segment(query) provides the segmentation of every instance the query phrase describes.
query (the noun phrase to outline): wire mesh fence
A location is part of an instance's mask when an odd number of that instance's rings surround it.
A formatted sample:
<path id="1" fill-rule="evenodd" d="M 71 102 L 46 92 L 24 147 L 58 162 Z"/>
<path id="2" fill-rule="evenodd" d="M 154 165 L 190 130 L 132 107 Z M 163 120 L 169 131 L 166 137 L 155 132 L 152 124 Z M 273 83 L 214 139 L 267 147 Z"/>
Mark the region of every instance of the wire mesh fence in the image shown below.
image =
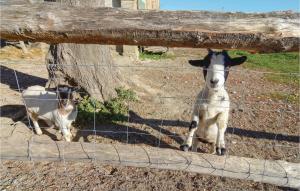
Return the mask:
<path id="1" fill-rule="evenodd" d="M 290 76 L 299 78 L 299 73 L 287 73 L 251 70 L 243 68 L 234 68 L 230 69 L 229 79 L 226 86 L 230 99 L 230 118 L 226 134 L 226 144 L 228 152 L 221 162 L 216 157 L 214 162 L 202 156 L 196 160 L 194 153 L 182 153 L 178 150 L 188 132 L 193 108 L 195 104 L 197 94 L 205 84 L 201 70 L 190 67 L 183 63 L 166 65 L 156 62 L 150 65 L 145 63 L 122 65 L 113 65 L 117 70 L 121 70 L 128 75 L 134 77 L 139 76 L 147 85 L 148 91 L 141 90 L 138 86 L 129 87 L 137 93 L 138 101 L 126 101 L 127 112 L 120 121 L 116 120 L 110 121 L 98 121 L 99 110 L 94 102 L 90 115 L 91 119 L 83 124 L 76 122 L 76 128 L 72 129 L 73 141 L 81 143 L 88 142 L 87 150 L 91 151 L 87 157 L 96 169 L 100 168 L 97 164 L 103 162 L 115 163 L 112 161 L 101 161 L 98 151 L 105 153 L 105 148 L 98 148 L 104 143 L 113 145 L 110 151 L 115 149 L 116 163 L 121 164 L 139 163 L 139 166 L 150 167 L 157 165 L 161 168 L 171 169 L 184 170 L 196 168 L 200 168 L 208 174 L 221 176 L 225 173 L 245 174 L 239 178 L 246 180 L 251 176 L 256 176 L 255 181 L 266 179 L 281 180 L 278 184 L 284 186 L 289 186 L 291 181 L 297 181 L 299 177 L 288 172 L 286 166 L 276 160 L 282 160 L 299 164 L 299 111 L 298 102 L 290 97 L 299 94 L 298 88 L 287 85 L 275 85 L 265 79 L 265 75 Z M 29 75 L 18 71 L 18 67 L 27 68 L 44 68 L 44 72 L 47 73 L 45 65 L 27 64 L 22 66 L 18 64 L 13 67 L 9 64 L 1 63 L 2 76 L 11 72 L 11 76 L 5 77 L 0 81 L 9 86 L 2 86 L 0 91 L 15 91 L 19 99 L 23 99 L 20 93 L 30 85 L 34 85 L 37 78 L 33 75 L 32 80 Z M 34 166 L 39 159 L 37 155 L 38 149 L 45 150 L 52 150 L 46 146 L 33 149 L 34 145 L 39 145 L 45 139 L 57 141 L 57 137 L 51 135 L 54 131 L 48 132 L 48 128 L 43 129 L 44 134 L 42 139 L 35 134 L 33 126 L 28 116 L 21 120 L 31 131 L 29 138 L 22 140 L 28 151 L 28 157 L 31 161 L 33 166 L 33 173 L 35 177 L 41 177 Z M 64 155 L 69 151 L 69 144 L 62 141 L 53 145 L 59 149 L 59 157 L 64 167 L 64 173 L 59 175 L 72 183 L 68 162 L 69 158 Z M 232 165 L 234 156 L 260 159 L 263 165 L 262 172 L 251 169 L 251 161 L 242 159 L 243 168 L 232 172 Z M 139 148 L 139 150 L 125 150 L 119 147 L 117 143 L 129 144 L 134 148 Z M 2 123 L 3 130 L 18 128 L 17 123 L 9 124 Z M 208 145 L 201 143 L 198 152 L 208 153 Z M 1 117 L 5 117 L 5 98 L 2 97 Z M 125 181 L 144 181 L 140 179 L 133 180 L 131 176 L 125 176 Z M 10 135 L 0 138 L 5 141 L 18 130 L 14 129 Z M 269 167 L 273 165 L 279 172 L 270 172 Z M 81 67 L 94 67 L 96 66 L 82 63 Z M 173 152 L 169 150 L 165 152 L 159 148 L 170 148 Z M 79 90 L 78 93 L 88 95 L 85 91 Z M 107 66 L 99 65 L 95 69 L 100 69 Z M 42 99 L 43 103 L 54 99 Z M 145 155 L 138 156 L 143 150 Z M 152 158 L 154 152 L 158 158 Z M 53 93 L 59 93 L 56 88 Z M 44 79 L 38 79 L 45 83 Z M 13 116 L 10 112 L 7 116 Z M 144 180 L 149 182 L 154 180 Z M 10 110 L 14 112 L 18 110 Z"/>

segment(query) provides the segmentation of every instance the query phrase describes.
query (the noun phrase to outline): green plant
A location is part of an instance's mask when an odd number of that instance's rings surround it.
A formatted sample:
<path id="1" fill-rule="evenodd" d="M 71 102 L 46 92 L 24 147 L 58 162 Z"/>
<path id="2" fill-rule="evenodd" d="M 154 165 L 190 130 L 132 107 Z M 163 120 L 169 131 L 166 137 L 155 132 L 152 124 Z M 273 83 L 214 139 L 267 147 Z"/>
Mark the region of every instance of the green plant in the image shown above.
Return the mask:
<path id="1" fill-rule="evenodd" d="M 91 97 L 87 96 L 85 96 L 78 106 L 78 116 L 76 120 L 76 123 L 80 125 L 81 124 L 85 124 L 90 123 L 94 121 L 94 119 L 98 122 L 124 121 L 127 119 L 128 109 L 128 103 L 137 101 L 137 97 L 136 95 L 132 90 L 128 89 L 127 90 L 123 88 L 116 88 L 117 96 L 109 101 L 103 103 Z"/>
<path id="2" fill-rule="evenodd" d="M 290 53 L 280 53 L 258 54 L 251 54 L 247 52 L 243 51 L 229 51 L 229 54 L 234 57 L 237 56 L 245 55 L 248 57 L 247 61 L 243 66 L 250 69 L 258 70 L 262 70 L 271 72 L 264 75 L 267 80 L 272 81 L 278 83 L 282 83 L 287 84 L 298 87 L 300 82 L 299 75 L 295 75 L 295 73 L 299 73 L 299 53 L 294 52 Z M 291 76 L 290 73 L 294 73 Z"/>
<path id="3" fill-rule="evenodd" d="M 288 94 L 281 92 L 272 92 L 274 93 L 270 93 L 269 95 L 271 99 L 278 100 L 286 101 L 287 103 L 294 104 L 299 104 L 299 94 Z"/>
<path id="4" fill-rule="evenodd" d="M 139 54 L 139 58 L 142 60 L 153 60 L 168 59 L 174 59 L 175 56 L 171 54 L 165 53 L 156 53 L 150 52 L 144 51 L 146 52 L 140 52 Z"/>

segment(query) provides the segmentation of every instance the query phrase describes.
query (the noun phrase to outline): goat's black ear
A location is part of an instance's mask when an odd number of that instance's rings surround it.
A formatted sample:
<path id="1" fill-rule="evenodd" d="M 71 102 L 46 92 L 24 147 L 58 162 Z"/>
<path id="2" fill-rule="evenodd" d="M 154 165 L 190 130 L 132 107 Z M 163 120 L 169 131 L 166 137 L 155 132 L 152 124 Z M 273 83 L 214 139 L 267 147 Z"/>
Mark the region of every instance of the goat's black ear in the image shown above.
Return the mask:
<path id="1" fill-rule="evenodd" d="M 200 67 L 204 67 L 208 65 L 207 61 L 205 60 L 189 60 L 189 63 L 193 66 Z"/>
<path id="2" fill-rule="evenodd" d="M 212 54 L 213 52 L 213 50 L 209 48 L 207 49 L 208 53 L 208 54 Z"/>
<path id="3" fill-rule="evenodd" d="M 243 57 L 231 58 L 230 59 L 230 66 L 234 66 L 239 65 L 243 63 L 247 60 L 247 57 L 245 56 L 241 56 Z"/>

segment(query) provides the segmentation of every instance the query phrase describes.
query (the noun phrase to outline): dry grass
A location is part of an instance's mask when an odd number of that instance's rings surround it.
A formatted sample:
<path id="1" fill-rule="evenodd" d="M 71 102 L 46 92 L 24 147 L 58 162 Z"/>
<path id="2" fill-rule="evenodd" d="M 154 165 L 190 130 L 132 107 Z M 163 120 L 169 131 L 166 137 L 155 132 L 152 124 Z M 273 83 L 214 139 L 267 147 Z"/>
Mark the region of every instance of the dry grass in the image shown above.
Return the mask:
<path id="1" fill-rule="evenodd" d="M 0 49 L 0 60 L 4 61 L 7 60 L 12 60 L 29 59 L 39 59 L 45 56 L 41 48 L 32 48 L 28 49 L 28 53 L 26 54 L 20 49 L 17 48 L 13 46 L 6 46 Z"/>

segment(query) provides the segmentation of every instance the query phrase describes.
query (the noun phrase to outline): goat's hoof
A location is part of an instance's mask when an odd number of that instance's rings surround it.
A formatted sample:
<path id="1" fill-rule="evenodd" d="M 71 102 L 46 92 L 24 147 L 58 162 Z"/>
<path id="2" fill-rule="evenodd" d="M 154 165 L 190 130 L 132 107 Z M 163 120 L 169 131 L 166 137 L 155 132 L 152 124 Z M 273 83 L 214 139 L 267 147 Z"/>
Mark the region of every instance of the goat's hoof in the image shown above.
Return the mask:
<path id="1" fill-rule="evenodd" d="M 71 142 L 71 139 L 69 138 L 65 138 L 66 143 L 67 142 Z"/>
<path id="2" fill-rule="evenodd" d="M 180 146 L 180 150 L 187 152 L 191 149 L 190 148 L 188 145 L 185 144 Z"/>
<path id="3" fill-rule="evenodd" d="M 226 154 L 226 148 L 221 148 L 217 147 L 216 150 L 216 154 L 220 156 L 222 156 Z"/>
<path id="4" fill-rule="evenodd" d="M 72 136 L 64 136 L 65 141 L 67 142 L 71 142 Z"/>
<path id="5" fill-rule="evenodd" d="M 37 135 L 42 135 L 44 133 L 40 130 L 42 129 L 37 129 L 35 130 Z"/>

